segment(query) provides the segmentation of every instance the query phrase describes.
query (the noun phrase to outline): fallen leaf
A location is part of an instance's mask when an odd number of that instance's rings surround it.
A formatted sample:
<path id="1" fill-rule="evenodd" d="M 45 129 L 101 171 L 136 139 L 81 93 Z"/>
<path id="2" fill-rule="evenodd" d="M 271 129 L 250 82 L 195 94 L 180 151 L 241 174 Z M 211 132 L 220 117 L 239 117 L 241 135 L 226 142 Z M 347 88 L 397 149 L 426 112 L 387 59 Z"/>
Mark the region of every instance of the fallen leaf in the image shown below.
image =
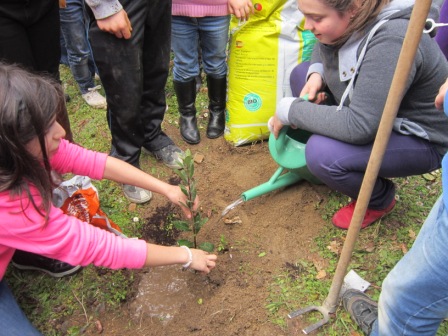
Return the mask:
<path id="1" fill-rule="evenodd" d="M 375 249 L 375 243 L 373 241 L 369 241 L 365 246 L 365 248 L 366 252 L 370 253 L 374 251 Z"/>
<path id="2" fill-rule="evenodd" d="M 198 163 L 198 164 L 203 162 L 204 158 L 204 155 L 199 153 L 195 153 L 194 158 L 193 157 L 194 162 Z"/>
<path id="3" fill-rule="evenodd" d="M 336 254 L 339 254 L 340 252 L 340 245 L 336 240 L 335 242 L 334 240 L 329 243 L 331 244 L 327 246 L 327 250 L 328 249 L 332 252 Z"/>
<path id="4" fill-rule="evenodd" d="M 423 178 L 428 181 L 432 181 L 436 179 L 437 178 L 433 175 L 429 173 L 425 173 L 427 174 L 423 174 Z"/>
<path id="5" fill-rule="evenodd" d="M 101 322 L 98 320 L 95 321 L 95 326 L 98 332 L 98 333 L 102 333 L 103 332 L 103 328 Z"/>
<path id="6" fill-rule="evenodd" d="M 130 203 L 129 208 L 128 206 L 128 211 L 131 211 L 132 212 L 136 210 L 136 205 L 137 207 L 136 203 Z"/>
<path id="7" fill-rule="evenodd" d="M 409 251 L 408 250 L 407 246 L 403 243 L 401 245 L 401 249 L 404 255 L 405 254 Z"/>
<path id="8" fill-rule="evenodd" d="M 414 240 L 415 240 L 416 236 L 416 234 L 411 228 L 409 231 L 409 237 Z"/>
<path id="9" fill-rule="evenodd" d="M 229 225 L 234 224 L 242 224 L 242 221 L 239 216 L 236 216 L 232 218 L 226 218 L 224 219 L 224 223 Z"/>
<path id="10" fill-rule="evenodd" d="M 327 275 L 325 270 L 320 270 L 316 276 L 316 279 L 320 280 L 321 279 L 325 278 L 326 276 Z"/>

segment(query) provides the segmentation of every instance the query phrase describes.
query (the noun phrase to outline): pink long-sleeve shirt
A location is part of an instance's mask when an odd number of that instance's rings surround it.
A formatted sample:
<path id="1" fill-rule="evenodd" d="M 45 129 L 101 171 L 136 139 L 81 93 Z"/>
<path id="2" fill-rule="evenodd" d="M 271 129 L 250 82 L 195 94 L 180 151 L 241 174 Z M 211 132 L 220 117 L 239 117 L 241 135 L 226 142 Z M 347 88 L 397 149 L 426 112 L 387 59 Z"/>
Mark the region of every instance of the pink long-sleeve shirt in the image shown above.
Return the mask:
<path id="1" fill-rule="evenodd" d="M 195 17 L 218 16 L 224 16 L 229 14 L 228 7 L 228 0 L 172 0 L 172 15 L 179 16 Z"/>
<path id="2" fill-rule="evenodd" d="M 3 279 L 7 267 L 16 249 L 27 251 L 63 261 L 73 265 L 80 265 L 84 266 L 92 263 L 98 266 L 102 266 L 114 269 L 125 268 L 142 268 L 146 260 L 147 246 L 144 240 L 125 239 L 81 221 L 74 217 L 65 215 L 59 208 L 52 206 L 49 212 L 49 219 L 47 224 L 44 228 L 44 218 L 38 213 L 25 195 L 12 197 L 8 191 L 0 192 L 0 279 Z M 58 150 L 51 161 L 51 165 L 54 170 L 62 174 L 70 172 L 79 175 L 89 176 L 93 179 L 102 179 L 104 172 L 107 155 L 102 153 L 94 152 L 62 140 Z M 42 199 L 35 186 L 30 186 L 31 193 L 37 205 L 41 204 Z"/>

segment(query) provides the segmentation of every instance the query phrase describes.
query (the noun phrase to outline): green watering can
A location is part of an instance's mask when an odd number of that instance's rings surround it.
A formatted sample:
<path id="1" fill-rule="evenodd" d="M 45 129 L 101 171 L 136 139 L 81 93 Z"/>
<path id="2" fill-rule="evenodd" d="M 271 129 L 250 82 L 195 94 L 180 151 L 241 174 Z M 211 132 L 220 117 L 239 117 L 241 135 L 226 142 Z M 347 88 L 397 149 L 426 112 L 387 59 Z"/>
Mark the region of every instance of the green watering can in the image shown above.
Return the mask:
<path id="1" fill-rule="evenodd" d="M 305 153 L 305 149 L 306 143 L 312 134 L 309 132 L 299 129 L 295 129 L 285 126 L 281 130 L 277 139 L 271 134 L 269 140 L 269 149 L 272 157 L 278 163 L 279 167 L 269 181 L 242 193 L 240 198 L 225 208 L 221 216 L 225 215 L 231 210 L 241 203 L 283 187 L 294 184 L 303 179 L 315 184 L 320 184 L 321 182 L 309 172 L 306 166 Z"/>

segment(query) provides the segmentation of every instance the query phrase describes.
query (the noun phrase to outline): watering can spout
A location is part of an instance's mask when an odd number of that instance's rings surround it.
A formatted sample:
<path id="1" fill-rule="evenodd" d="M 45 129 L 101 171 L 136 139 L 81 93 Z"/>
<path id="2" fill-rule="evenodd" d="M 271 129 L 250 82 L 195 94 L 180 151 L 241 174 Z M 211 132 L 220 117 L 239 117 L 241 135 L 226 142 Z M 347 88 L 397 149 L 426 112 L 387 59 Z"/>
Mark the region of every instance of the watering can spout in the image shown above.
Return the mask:
<path id="1" fill-rule="evenodd" d="M 244 202 L 265 194 L 277 189 L 294 184 L 303 179 L 315 184 L 320 184 L 321 182 L 309 172 L 306 166 L 305 153 L 305 144 L 311 135 L 311 133 L 298 129 L 292 129 L 288 127 L 283 127 L 277 139 L 271 134 L 269 141 L 269 149 L 271 154 L 275 161 L 280 165 L 269 181 L 244 192 L 239 199 L 225 208 L 221 215 L 223 217 L 238 205 Z M 288 171 L 283 173 L 284 169 Z"/>
<path id="2" fill-rule="evenodd" d="M 247 201 L 272 191 L 295 183 L 302 179 L 300 175 L 292 173 L 293 172 L 288 172 L 282 175 L 284 169 L 283 167 L 279 167 L 272 177 L 271 177 L 269 181 L 262 184 L 249 190 L 245 191 L 242 195 L 242 200 Z"/>

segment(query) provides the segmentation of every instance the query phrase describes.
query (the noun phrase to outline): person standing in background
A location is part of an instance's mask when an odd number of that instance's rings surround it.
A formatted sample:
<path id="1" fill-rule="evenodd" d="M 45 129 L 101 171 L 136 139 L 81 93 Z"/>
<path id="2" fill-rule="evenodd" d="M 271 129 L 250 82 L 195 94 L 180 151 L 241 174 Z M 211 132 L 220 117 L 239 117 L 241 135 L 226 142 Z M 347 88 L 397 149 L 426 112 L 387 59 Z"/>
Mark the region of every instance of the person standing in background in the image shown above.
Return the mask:
<path id="1" fill-rule="evenodd" d="M 43 0 L 39 1 L 0 1 L 0 61 L 19 64 L 30 70 L 41 73 L 43 75 L 48 75 L 59 81 L 60 43 L 60 29 L 59 6 L 58 1 L 52 0 Z M 63 126 L 66 132 L 66 140 L 73 141 L 68 114 L 65 108 L 57 117 L 58 122 Z"/>
<path id="2" fill-rule="evenodd" d="M 61 32 L 63 36 L 67 53 L 68 64 L 81 92 L 83 98 L 88 105 L 94 108 L 103 109 L 107 109 L 107 103 L 105 98 L 97 91 L 102 87 L 99 85 L 95 86 L 94 78 L 95 74 L 95 66 L 90 46 L 87 35 L 87 31 L 88 27 L 85 19 L 84 0 L 66 0 L 65 7 L 60 7 L 60 16 Z"/>
<path id="3" fill-rule="evenodd" d="M 196 144 L 200 142 L 200 135 L 197 124 L 195 101 L 197 92 L 196 79 L 200 74 L 199 58 L 202 60 L 203 69 L 207 76 L 207 82 L 209 102 L 209 119 L 206 134 L 208 138 L 213 139 L 220 137 L 224 133 L 225 123 L 226 91 L 227 85 L 227 48 L 230 18 L 230 14 L 234 14 L 238 19 L 247 19 L 253 11 L 253 6 L 251 0 L 173 0 L 172 11 L 172 49 L 174 53 L 173 81 L 180 113 L 180 133 L 184 141 L 190 144 Z M 201 50 L 201 58 L 198 57 Z"/>
<path id="4" fill-rule="evenodd" d="M 173 169 L 180 168 L 179 162 L 184 152 L 162 131 L 161 126 L 166 110 L 165 86 L 168 77 L 171 43 L 171 1 L 159 0 L 110 0 L 106 1 L 96 0 L 85 0 L 89 7 L 90 22 L 89 35 L 96 65 L 105 90 L 108 108 L 107 114 L 108 122 L 112 137 L 111 155 L 139 168 L 139 160 L 142 148 Z M 134 203 L 146 203 L 152 198 L 149 191 L 134 186 L 123 184 L 123 190 L 126 197 Z M 109 32 L 116 27 L 110 21 L 114 20 L 115 15 L 120 15 L 123 23 L 128 23 L 128 27 L 109 35 Z"/>

